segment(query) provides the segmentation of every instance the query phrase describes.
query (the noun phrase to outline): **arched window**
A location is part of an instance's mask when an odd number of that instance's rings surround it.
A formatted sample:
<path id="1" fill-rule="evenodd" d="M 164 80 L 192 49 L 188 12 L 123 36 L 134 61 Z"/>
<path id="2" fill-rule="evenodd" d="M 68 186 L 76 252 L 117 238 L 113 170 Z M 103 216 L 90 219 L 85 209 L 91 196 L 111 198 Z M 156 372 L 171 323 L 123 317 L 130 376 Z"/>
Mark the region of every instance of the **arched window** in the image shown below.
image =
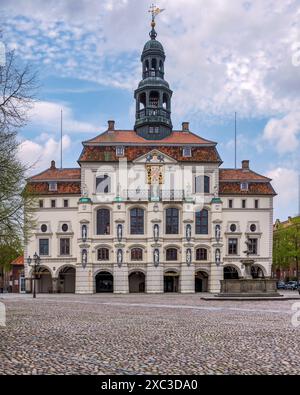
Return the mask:
<path id="1" fill-rule="evenodd" d="M 199 261 L 207 261 L 208 256 L 207 249 L 205 248 L 198 248 L 196 251 L 196 260 Z"/>
<path id="2" fill-rule="evenodd" d="M 108 175 L 105 175 L 101 176 L 97 176 L 96 181 L 96 193 L 110 193 L 111 191 L 111 179 Z"/>
<path id="3" fill-rule="evenodd" d="M 163 95 L 163 108 L 169 110 L 169 99 L 167 94 L 165 92 Z"/>
<path id="4" fill-rule="evenodd" d="M 160 60 L 159 65 L 159 69 L 162 73 L 163 71 L 163 62 L 164 61 Z"/>
<path id="5" fill-rule="evenodd" d="M 149 101 L 149 106 L 153 108 L 157 108 L 159 104 L 159 93 L 156 91 L 152 91 L 150 92 Z"/>
<path id="6" fill-rule="evenodd" d="M 134 261 L 142 261 L 143 259 L 143 250 L 140 248 L 135 248 L 131 249 L 131 260 Z"/>
<path id="7" fill-rule="evenodd" d="M 145 71 L 149 71 L 149 60 L 146 60 L 145 63 Z"/>
<path id="8" fill-rule="evenodd" d="M 139 97 L 139 110 L 141 110 L 145 108 L 146 106 L 146 95 L 145 93 L 141 93 Z"/>
<path id="9" fill-rule="evenodd" d="M 140 208 L 135 208 L 130 210 L 130 233 L 133 235 L 143 235 L 144 233 L 144 210 Z"/>
<path id="10" fill-rule="evenodd" d="M 195 233 L 197 234 L 204 235 L 208 234 L 208 211 L 205 209 L 204 209 L 201 211 L 196 212 L 196 226 Z"/>
<path id="11" fill-rule="evenodd" d="M 157 69 L 157 62 L 156 58 L 153 58 L 151 62 L 151 67 L 154 71 L 155 70 Z"/>
<path id="12" fill-rule="evenodd" d="M 109 259 L 109 249 L 105 248 L 100 248 L 99 250 L 98 248 L 97 255 L 97 259 L 100 261 L 108 261 Z"/>
<path id="13" fill-rule="evenodd" d="M 169 261 L 177 261 L 178 257 L 178 252 L 176 248 L 170 248 L 166 250 L 166 260 Z"/>
<path id="14" fill-rule="evenodd" d="M 166 211 L 166 234 L 178 234 L 179 232 L 179 210 L 176 208 L 168 208 Z"/>
<path id="15" fill-rule="evenodd" d="M 97 235 L 109 235 L 110 233 L 110 211 L 107 209 L 100 209 L 98 210 L 97 211 Z"/>

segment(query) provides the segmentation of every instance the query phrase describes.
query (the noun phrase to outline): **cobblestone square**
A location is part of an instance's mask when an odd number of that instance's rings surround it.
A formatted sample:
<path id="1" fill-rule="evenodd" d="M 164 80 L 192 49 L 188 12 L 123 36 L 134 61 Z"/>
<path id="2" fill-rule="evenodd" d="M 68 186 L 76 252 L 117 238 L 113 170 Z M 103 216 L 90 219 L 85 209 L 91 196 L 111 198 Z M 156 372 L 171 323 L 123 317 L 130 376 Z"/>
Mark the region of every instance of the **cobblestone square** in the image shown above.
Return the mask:
<path id="1" fill-rule="evenodd" d="M 103 295 L 88 296 L 68 295 L 38 295 L 36 301 L 29 295 L 6 296 L 0 300 L 5 304 L 7 313 L 7 327 L 0 327 L 0 374 L 90 374 L 94 375 L 109 374 L 300 374 L 300 327 L 292 326 L 292 306 L 295 301 L 202 301 L 199 295 Z"/>

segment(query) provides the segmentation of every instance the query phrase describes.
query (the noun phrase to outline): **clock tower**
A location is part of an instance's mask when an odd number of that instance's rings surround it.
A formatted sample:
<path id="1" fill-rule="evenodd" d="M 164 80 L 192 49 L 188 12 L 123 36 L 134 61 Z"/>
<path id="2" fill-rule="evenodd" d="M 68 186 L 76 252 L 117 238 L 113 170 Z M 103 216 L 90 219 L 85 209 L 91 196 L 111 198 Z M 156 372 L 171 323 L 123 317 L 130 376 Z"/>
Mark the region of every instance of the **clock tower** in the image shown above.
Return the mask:
<path id="1" fill-rule="evenodd" d="M 134 128 L 138 135 L 148 140 L 160 140 L 170 135 L 172 131 L 171 110 L 171 99 L 173 92 L 170 90 L 168 82 L 164 80 L 164 65 L 166 57 L 162 44 L 156 40 L 157 34 L 155 30 L 155 15 L 153 12 L 151 26 L 150 39 L 145 45 L 141 56 L 142 68 L 142 79 L 135 92 L 136 108 L 136 120 Z"/>

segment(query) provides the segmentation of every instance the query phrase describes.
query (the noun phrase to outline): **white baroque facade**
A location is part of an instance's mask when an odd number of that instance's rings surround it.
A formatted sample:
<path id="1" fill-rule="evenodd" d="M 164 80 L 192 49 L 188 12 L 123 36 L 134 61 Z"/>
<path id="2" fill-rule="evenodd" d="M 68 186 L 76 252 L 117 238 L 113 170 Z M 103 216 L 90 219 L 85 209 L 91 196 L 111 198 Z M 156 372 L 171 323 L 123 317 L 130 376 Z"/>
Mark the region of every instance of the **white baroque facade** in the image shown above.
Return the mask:
<path id="1" fill-rule="evenodd" d="M 114 121 L 109 121 L 107 132 L 83 143 L 83 150 L 78 162 L 80 167 L 72 169 L 57 169 L 53 161 L 50 168 L 28 180 L 28 184 L 37 197 L 37 226 L 31 239 L 25 249 L 25 267 L 27 291 L 32 292 L 33 268 L 27 264 L 27 259 L 37 253 L 41 259 L 41 263 L 35 274 L 38 292 L 75 292 L 79 294 L 144 292 L 148 293 L 179 292 L 183 293 L 206 292 L 216 293 L 220 291 L 220 279 L 244 277 L 244 269 L 241 260 L 250 254 L 255 261 L 253 276 L 271 277 L 272 254 L 273 206 L 274 191 L 269 179 L 252 171 L 249 166 L 249 161 L 244 161 L 240 169 L 222 169 L 222 163 L 214 142 L 206 140 L 191 132 L 187 122 L 182 123 L 182 130 L 174 131 L 171 121 L 171 100 L 172 92 L 164 78 L 164 67 L 165 55 L 162 45 L 156 40 L 154 26 L 142 54 L 143 78 L 135 94 L 137 106 L 135 127 L 133 131 L 115 130 Z"/>

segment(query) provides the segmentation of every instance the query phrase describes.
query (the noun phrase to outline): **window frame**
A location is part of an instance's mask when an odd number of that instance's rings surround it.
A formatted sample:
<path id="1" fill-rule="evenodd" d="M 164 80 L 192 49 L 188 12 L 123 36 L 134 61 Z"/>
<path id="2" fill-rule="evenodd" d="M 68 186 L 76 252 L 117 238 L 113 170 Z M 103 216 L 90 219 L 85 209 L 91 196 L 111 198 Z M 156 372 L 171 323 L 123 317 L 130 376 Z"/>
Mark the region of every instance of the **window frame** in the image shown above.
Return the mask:
<path id="1" fill-rule="evenodd" d="M 96 235 L 99 236 L 107 236 L 111 234 L 111 213 L 110 209 L 106 208 L 98 208 L 96 211 Z M 107 216 L 106 219 L 106 224 L 104 225 L 102 225 L 99 217 L 100 217 L 100 212 L 105 212 Z M 99 230 L 102 229 L 103 231 L 103 233 Z M 108 218 L 108 222 L 107 220 Z"/>
<path id="2" fill-rule="evenodd" d="M 129 227 L 130 235 L 144 235 L 145 233 L 145 209 L 140 207 L 134 207 L 130 209 L 129 214 Z M 137 213 L 134 216 L 133 213 Z"/>
<path id="3" fill-rule="evenodd" d="M 101 247 L 97 249 L 97 261 L 103 262 L 104 261 L 109 261 L 110 259 L 110 253 L 109 248 L 105 247 Z M 100 257 L 101 253 L 103 253 L 104 257 L 102 260 Z"/>
<path id="4" fill-rule="evenodd" d="M 233 256 L 238 255 L 238 238 L 228 238 L 228 255 L 229 255 Z M 234 244 L 233 242 L 234 240 Z"/>
<path id="5" fill-rule="evenodd" d="M 174 247 L 168 247 L 170 248 L 166 248 L 166 261 L 170 262 L 171 261 L 176 262 L 174 261 L 178 261 L 178 249 Z M 171 253 L 171 256 L 169 254 Z M 172 255 L 173 254 L 174 252 L 174 255 Z"/>
<path id="6" fill-rule="evenodd" d="M 179 229 L 180 213 L 178 208 L 174 207 L 170 207 L 166 209 L 165 210 L 165 234 L 168 235 L 178 235 L 179 233 Z M 177 215 L 175 216 L 174 214 L 176 211 Z"/>
<path id="7" fill-rule="evenodd" d="M 71 254 L 71 244 L 70 240 L 72 239 L 63 237 L 59 239 L 59 248 L 60 256 L 70 256 Z M 65 245 L 62 244 L 66 243 L 65 244 Z"/>
<path id="8" fill-rule="evenodd" d="M 207 209 L 205 208 L 200 211 L 197 211 L 195 214 L 195 234 L 198 235 L 208 235 L 209 233 L 209 213 Z M 205 220 L 205 222 L 203 225 L 203 220 Z M 206 213 L 204 217 L 203 216 L 204 213 Z"/>
<path id="9" fill-rule="evenodd" d="M 49 238 L 39 238 L 39 255 L 42 256 L 49 256 L 50 247 L 50 243 Z M 47 243 L 47 253 L 42 253 L 41 246 L 41 242 L 43 242 L 46 241 Z"/>
<path id="10" fill-rule="evenodd" d="M 251 245 L 249 244 L 248 248 L 249 254 L 250 255 L 258 255 L 258 238 L 253 237 L 249 237 L 248 239 L 249 243 L 251 243 Z M 256 248 L 253 248 L 254 247 Z"/>
<path id="11" fill-rule="evenodd" d="M 207 261 L 208 259 L 208 249 L 204 247 L 200 247 L 196 249 L 196 261 Z M 202 253 L 205 251 L 205 252 L 203 255 Z"/>
<path id="12" fill-rule="evenodd" d="M 133 261 L 143 261 L 143 249 L 139 247 L 135 247 L 130 250 L 130 260 Z M 137 255 L 135 258 L 135 253 L 137 253 Z"/>

